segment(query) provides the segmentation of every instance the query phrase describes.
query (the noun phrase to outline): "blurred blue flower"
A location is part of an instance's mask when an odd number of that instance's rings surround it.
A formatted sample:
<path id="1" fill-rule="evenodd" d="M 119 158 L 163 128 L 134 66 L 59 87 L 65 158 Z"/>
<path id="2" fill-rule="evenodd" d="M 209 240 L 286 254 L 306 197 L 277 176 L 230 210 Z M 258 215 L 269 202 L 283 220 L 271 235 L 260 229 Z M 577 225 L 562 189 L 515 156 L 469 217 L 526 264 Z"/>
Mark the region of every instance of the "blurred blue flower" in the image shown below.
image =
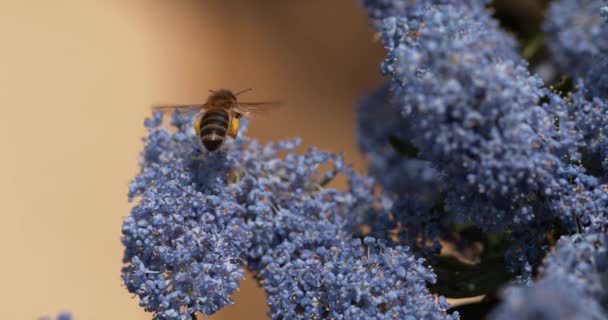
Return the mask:
<path id="1" fill-rule="evenodd" d="M 600 303 L 603 306 L 608 306 L 608 233 L 597 233 L 577 234 L 570 236 L 566 236 L 562 237 L 556 246 L 555 250 L 548 256 L 544 264 L 543 278 L 549 281 L 566 283 L 570 284 L 570 288 L 576 288 L 581 292 Z"/>
<path id="2" fill-rule="evenodd" d="M 514 319 L 523 320 L 543 320 L 566 319 L 582 319 L 595 320 L 606 319 L 605 313 L 596 301 L 587 298 L 576 288 L 571 288 L 568 283 L 542 280 L 531 287 L 517 287 L 511 288 L 504 302 L 497 308 L 492 313 L 488 318 L 495 320 L 510 320 Z"/>
<path id="3" fill-rule="evenodd" d="M 560 239 L 553 253 L 548 256 L 545 262 L 542 273 L 542 279 L 530 287 L 509 288 L 506 292 L 505 301 L 493 313 L 493 319 L 562 319 L 570 318 L 583 319 L 606 319 L 607 310 L 602 308 L 608 307 L 608 236 L 604 233 L 591 233 L 586 235 L 565 236 Z"/>
<path id="4" fill-rule="evenodd" d="M 594 58 L 608 50 L 608 40 L 607 27 L 603 22 L 602 15 L 606 16 L 602 0 L 560 0 L 550 2 L 544 27 L 546 38 L 546 43 L 552 55 L 553 60 L 562 73 L 577 76 L 584 76 L 587 72 L 595 67 Z"/>

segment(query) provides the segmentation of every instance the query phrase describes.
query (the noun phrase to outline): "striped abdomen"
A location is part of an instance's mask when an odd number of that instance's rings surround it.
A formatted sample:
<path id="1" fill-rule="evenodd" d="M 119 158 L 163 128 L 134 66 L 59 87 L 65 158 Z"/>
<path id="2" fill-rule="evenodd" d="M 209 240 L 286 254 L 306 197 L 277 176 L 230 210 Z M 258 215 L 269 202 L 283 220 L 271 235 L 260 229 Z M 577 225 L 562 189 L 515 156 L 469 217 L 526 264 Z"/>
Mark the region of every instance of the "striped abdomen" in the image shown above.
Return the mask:
<path id="1" fill-rule="evenodd" d="M 198 133 L 203 145 L 210 151 L 214 151 L 219 148 L 225 139 L 229 126 L 231 117 L 227 111 L 223 109 L 211 109 L 204 113 L 200 121 Z"/>

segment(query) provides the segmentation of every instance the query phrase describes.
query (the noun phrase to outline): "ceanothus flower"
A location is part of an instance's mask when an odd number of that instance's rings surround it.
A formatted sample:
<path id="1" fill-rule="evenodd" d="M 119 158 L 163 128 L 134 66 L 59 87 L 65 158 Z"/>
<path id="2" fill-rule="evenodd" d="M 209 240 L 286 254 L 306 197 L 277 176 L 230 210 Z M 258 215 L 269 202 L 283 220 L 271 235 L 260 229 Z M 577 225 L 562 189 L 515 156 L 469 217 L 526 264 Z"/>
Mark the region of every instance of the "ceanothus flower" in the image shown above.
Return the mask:
<path id="1" fill-rule="evenodd" d="M 551 200 L 548 207 L 559 216 L 561 221 L 569 232 L 605 232 L 608 228 L 608 174 L 608 140 L 606 136 L 608 129 L 608 107 L 603 99 L 595 96 L 594 92 L 586 85 L 587 81 L 578 79 L 576 91 L 570 94 L 567 100 L 551 105 L 555 106 L 562 105 L 562 111 L 568 115 L 570 130 L 575 136 L 574 150 L 570 150 L 568 159 L 562 159 L 562 163 L 558 171 L 558 182 L 560 186 L 555 195 Z M 598 88 L 602 84 L 591 84 L 592 87 Z M 578 159 L 569 155 L 579 154 Z"/>
<path id="2" fill-rule="evenodd" d="M 457 185 L 446 185 L 446 173 L 443 167 L 434 163 L 432 158 L 425 157 L 424 147 L 438 145 L 436 141 L 427 141 L 421 134 L 420 124 L 425 125 L 429 135 L 435 135 L 435 123 L 424 115 L 405 114 L 402 97 L 432 96 L 433 92 L 426 92 L 434 79 L 421 79 L 429 70 L 427 63 L 454 63 L 440 54 L 455 51 L 454 58 L 460 54 L 466 60 L 466 54 L 478 54 L 487 60 L 518 59 L 514 40 L 499 29 L 496 22 L 485 8 L 486 1 L 362 1 L 380 32 L 388 55 L 382 65 L 383 72 L 392 76 L 393 83 L 390 87 L 391 94 L 386 86 L 378 90 L 363 101 L 358 109 L 359 141 L 362 150 L 368 158 L 369 171 L 383 186 L 396 197 L 391 213 L 393 220 L 388 220 L 385 228 L 391 231 L 396 223 L 403 227 L 398 235 L 401 241 L 415 248 L 430 240 L 435 240 L 439 233 L 439 215 L 436 205 L 441 192 L 449 193 L 448 200 L 461 196 L 448 192 Z M 397 152 L 389 140 L 394 139 L 416 144 L 422 152 L 416 157 L 407 157 Z M 461 206 L 457 201 L 449 201 L 450 205 L 457 210 Z M 445 82 L 437 81 L 435 88 L 445 86 Z M 434 245 L 428 253 L 437 252 L 438 246 Z M 469 60 L 473 69 L 476 62 Z M 450 220 L 459 220 L 451 217 L 443 217 Z M 419 81 L 418 85 L 407 81 Z M 437 73 L 445 72 L 438 67 Z M 467 203 L 465 211 L 470 209 Z"/>
<path id="3" fill-rule="evenodd" d="M 587 233 L 608 231 L 608 184 L 600 184 L 596 177 L 579 173 L 582 169 L 577 166 L 570 166 L 560 171 L 562 176 L 560 183 L 564 189 L 560 192 L 561 196 L 550 204 L 550 208 L 559 214 L 560 219 L 569 232 L 573 231 Z"/>
<path id="4" fill-rule="evenodd" d="M 395 145 L 390 143 L 391 139 L 397 139 L 403 142 L 409 141 L 415 134 L 410 128 L 414 126 L 398 112 L 391 102 L 390 89 L 388 85 L 384 85 L 360 102 L 357 112 L 358 118 L 358 139 L 361 151 L 365 154 L 368 162 L 368 171 L 382 186 L 385 190 L 401 196 L 407 196 L 428 203 L 432 203 L 438 195 L 441 180 L 440 174 L 432 167 L 431 162 L 402 154 L 397 150 Z"/>
<path id="5" fill-rule="evenodd" d="M 125 248 L 123 279 L 129 291 L 139 295 L 141 306 L 155 314 L 155 319 L 190 319 L 197 311 L 209 316 L 232 301 L 229 296 L 238 289 L 244 266 L 255 272 L 269 294 L 269 303 L 281 284 L 270 281 L 269 277 L 279 276 L 288 281 L 293 275 L 289 269 L 276 269 L 268 264 L 269 257 L 276 256 L 284 247 L 297 245 L 300 234 L 315 235 L 322 238 L 332 234 L 348 241 L 359 226 L 360 217 L 373 214 L 382 215 L 387 208 L 386 199 L 374 196 L 374 180 L 358 175 L 338 156 L 313 149 L 304 154 L 294 153 L 300 140 L 263 144 L 242 136 L 225 142 L 220 151 L 212 153 L 203 150 L 199 139 L 191 128 L 192 117 L 176 113 L 170 121 L 176 130 L 170 131 L 162 126 L 162 117 L 159 113 L 145 122 L 149 132 L 142 156 L 141 171 L 130 186 L 130 198 L 140 200 L 123 223 L 123 241 Z M 422 307 L 404 304 L 401 312 L 444 314 L 447 304 L 438 306 L 427 290 L 419 299 L 427 303 Z M 325 187 L 338 173 L 348 177 L 348 189 L 343 191 Z M 384 274 L 376 274 L 373 269 L 360 274 L 362 280 L 379 283 Z M 403 296 L 410 290 L 423 292 L 427 288 L 417 281 L 401 286 Z M 414 259 L 406 249 L 394 248 L 405 260 Z M 376 306 L 359 305 L 361 312 L 371 313 Z M 411 268 L 423 268 L 420 260 Z M 387 270 L 398 266 L 386 265 Z M 351 250 L 344 254 L 356 254 Z M 361 259 L 355 255 L 350 259 Z M 322 287 L 317 294 L 323 294 Z"/>
<path id="6" fill-rule="evenodd" d="M 435 206 L 437 200 L 440 196 L 440 174 L 432 167 L 430 162 L 406 155 L 396 149 L 395 143 L 408 141 L 414 134 L 407 129 L 411 126 L 390 103 L 389 85 L 383 85 L 359 104 L 358 111 L 358 139 L 361 151 L 365 154 L 368 161 L 368 171 L 382 186 L 386 197 L 390 199 L 389 211 L 366 211 L 361 223 L 369 224 L 371 235 L 381 238 L 398 240 L 400 244 L 409 246 L 416 253 L 429 258 L 439 252 L 440 247 L 437 241 L 439 229 L 439 216 Z M 399 142 L 390 143 L 390 139 L 397 139 Z"/>
<path id="7" fill-rule="evenodd" d="M 608 57 L 604 56 L 601 56 L 594 59 L 593 66 L 584 76 L 577 80 L 577 85 L 578 87 L 575 94 L 590 101 L 598 99 L 608 99 Z"/>
<path id="8" fill-rule="evenodd" d="M 56 318 L 54 318 L 47 316 L 38 318 L 38 320 L 53 320 L 51 319 L 60 320 L 72 320 L 73 318 L 71 313 L 67 312 L 61 312 L 63 313 L 59 313 Z"/>
<path id="9" fill-rule="evenodd" d="M 608 88 L 604 88 L 605 84 L 602 80 L 594 77 L 602 72 L 592 70 L 585 80 L 579 79 L 577 82 L 577 90 L 569 95 L 568 114 L 574 120 L 577 132 L 582 136 L 578 147 L 579 151 L 582 155 L 583 164 L 589 173 L 605 182 L 608 178 L 608 106 L 605 101 L 608 96 Z M 597 69 L 603 72 L 607 66 L 603 61 Z"/>
<path id="10" fill-rule="evenodd" d="M 198 310 L 208 316 L 233 301 L 228 297 L 238 288 L 238 281 L 243 278 L 244 251 L 249 247 L 250 231 L 244 219 L 244 210 L 236 201 L 228 189 L 225 175 L 230 172 L 230 164 L 222 152 L 201 158 L 201 148 L 196 144 L 195 136 L 185 120 L 177 116 L 173 118 L 173 123 L 178 129 L 172 133 L 161 127 L 162 119 L 161 114 L 155 114 L 154 119 L 146 120 L 146 127 L 150 131 L 142 157 L 141 171 L 130 186 L 129 199 L 140 198 L 139 202 L 124 221 L 122 230 L 125 249 L 123 277 L 127 289 L 140 297 L 140 304 L 145 310 L 154 312 L 157 319 L 187 319 Z"/>
<path id="11" fill-rule="evenodd" d="M 547 105 L 559 116 L 559 129 L 560 141 L 571 141 L 569 149 L 563 157 L 556 172 L 556 176 L 559 187 L 535 206 L 535 218 L 525 224 L 513 224 L 509 237 L 512 244 L 507 253 L 507 262 L 511 270 L 515 272 L 524 283 L 531 283 L 532 266 L 541 265 L 541 259 L 549 247 L 546 240 L 546 233 L 553 229 L 555 223 L 554 217 L 558 218 L 561 230 L 567 234 L 605 232 L 608 228 L 608 190 L 604 168 L 606 167 L 606 140 L 604 136 L 606 129 L 606 118 L 601 115 L 606 113 L 606 104 L 599 98 L 586 99 L 588 93 L 582 81 L 578 81 L 578 89 L 565 100 L 554 93 L 547 91 L 545 95 L 550 101 Z"/>
<path id="12" fill-rule="evenodd" d="M 414 31 L 424 24 L 424 17 L 428 11 L 437 8 L 454 8 L 462 12 L 466 12 L 466 21 L 474 21 L 483 29 L 469 29 L 477 34 L 483 34 L 483 40 L 487 41 L 485 46 L 494 50 L 493 55 L 498 58 L 520 60 L 517 50 L 517 45 L 514 38 L 499 28 L 498 23 L 492 16 L 490 11 L 486 7 L 488 0 L 368 0 L 361 0 L 362 4 L 367 10 L 369 16 L 384 39 L 384 45 L 388 52 L 385 64 L 390 64 L 393 58 L 390 53 L 395 46 L 399 45 L 401 40 L 407 41 L 407 38 L 400 38 L 409 30 Z M 406 19 L 408 30 L 398 28 L 392 30 L 393 23 L 386 23 L 395 20 Z M 385 37 L 386 32 L 393 33 L 393 36 Z M 414 32 L 409 36 L 416 36 Z"/>
<path id="13" fill-rule="evenodd" d="M 413 28 L 408 18 L 387 18 L 381 31 L 388 53 L 382 69 L 392 76 L 395 101 L 403 116 L 414 125 L 411 130 L 419 134 L 410 140 L 420 149 L 420 158 L 428 160 L 446 177 L 446 210 L 457 213 L 487 230 L 499 230 L 509 224 L 534 220 L 534 206 L 539 196 L 549 196 L 557 185 L 556 173 L 561 156 L 569 148 L 568 141 L 555 140 L 559 133 L 554 124 L 556 116 L 538 103 L 542 93 L 542 82 L 538 77 L 530 75 L 524 65 L 500 58 L 509 55 L 496 49 L 504 48 L 504 41 L 487 25 L 475 19 L 476 15 L 466 6 L 441 5 L 428 8 L 421 19 L 421 23 Z"/>
<path id="14" fill-rule="evenodd" d="M 385 177 L 391 169 L 406 165 L 410 159 L 394 160 L 395 154 L 380 141 L 388 134 L 412 143 L 418 150 L 417 157 L 441 176 L 439 188 L 444 195 L 445 216 L 456 216 L 456 221 L 471 222 L 488 232 L 510 231 L 512 246 L 507 252 L 507 261 L 512 271 L 521 275 L 524 282 L 529 282 L 533 267 L 539 264 L 547 248 L 546 235 L 553 228 L 554 218 L 559 218 L 567 233 L 606 230 L 606 187 L 583 166 L 589 149 L 601 155 L 604 149 L 604 105 L 599 99 L 582 103 L 584 97 L 566 100 L 546 89 L 538 76 L 529 74 L 526 63 L 516 56 L 514 48 L 482 7 L 465 3 L 453 4 L 421 2 L 406 14 L 385 4 L 371 15 L 380 31 L 387 54 L 382 66 L 383 72 L 391 77 L 392 110 L 375 95 L 370 98 L 372 102 L 359 109 L 361 127 L 375 134 L 370 137 L 360 134 L 361 143 L 370 160 L 370 171 L 391 190 L 407 194 L 407 189 Z M 383 121 L 390 124 L 385 131 L 369 129 L 375 119 L 385 119 L 401 113 L 402 120 Z M 414 178 L 417 183 L 417 176 L 411 172 L 396 171 Z M 366 2 L 371 11 L 378 9 L 372 5 L 380 2 Z M 408 216 L 424 215 L 424 210 L 418 210 Z M 420 183 L 421 191 L 428 186 Z"/>
<path id="15" fill-rule="evenodd" d="M 576 79 L 577 89 L 569 95 L 568 100 L 555 103 L 568 113 L 569 125 L 576 136 L 574 145 L 578 150 L 569 154 L 580 153 L 580 159 L 570 158 L 564 160 L 558 171 L 559 185 L 557 195 L 548 202 L 548 209 L 557 213 L 563 228 L 571 235 L 561 237 L 553 252 L 549 254 L 540 270 L 541 278 L 535 283 L 528 282 L 528 287 L 510 288 L 506 290 L 505 300 L 493 313 L 493 319 L 557 319 L 561 318 L 606 319 L 608 310 L 608 189 L 606 172 L 608 152 L 606 134 L 607 128 L 607 109 L 605 101 L 608 92 L 603 81 L 606 68 L 606 58 L 597 54 L 605 52 L 604 26 L 598 22 L 600 1 L 558 1 L 552 5 L 547 25 L 555 27 L 553 37 L 557 36 L 560 41 L 552 44 L 557 62 L 567 65 L 569 71 L 582 78 Z M 548 98 L 554 101 L 560 100 L 554 95 Z"/>
<path id="16" fill-rule="evenodd" d="M 488 318 L 494 320 L 510 320 L 514 319 L 523 320 L 543 320 L 566 319 L 576 319 L 597 320 L 606 319 L 605 313 L 596 301 L 585 297 L 577 288 L 571 288 L 568 283 L 542 280 L 531 287 L 518 287 L 510 288 L 504 302 L 499 305 Z"/>
<path id="17" fill-rule="evenodd" d="M 549 280 L 556 282 L 567 282 L 598 302 L 604 307 L 608 307 L 608 234 L 603 233 L 594 233 L 578 234 L 562 237 L 556 246 L 555 251 L 548 256 L 544 265 L 543 278 Z"/>
<path id="18" fill-rule="evenodd" d="M 567 318 L 586 319 L 606 319 L 608 303 L 608 235 L 604 233 L 590 233 L 585 235 L 577 234 L 570 236 L 563 236 L 559 241 L 554 251 L 547 257 L 542 272 L 542 279 L 530 287 L 509 288 L 505 293 L 505 300 L 493 313 L 493 319 L 563 319 Z"/>
<path id="19" fill-rule="evenodd" d="M 243 138 L 235 140 L 234 149 L 227 149 L 230 157 L 234 157 L 232 175 L 236 177 L 236 181 L 230 184 L 229 188 L 237 201 L 245 210 L 244 217 L 251 233 L 250 245 L 247 251 L 247 265 L 251 270 L 259 271 L 259 262 L 264 256 L 271 254 L 276 247 L 286 241 L 295 230 L 300 230 L 303 223 L 328 221 L 345 230 L 345 235 L 356 231 L 360 224 L 359 217 L 369 214 L 380 214 L 386 210 L 384 199 L 373 196 L 375 183 L 372 179 L 355 174 L 350 166 L 345 164 L 341 156 L 322 152 L 314 148 L 309 149 L 305 154 L 295 154 L 295 148 L 299 145 L 299 140 L 280 143 L 269 143 L 264 146 L 255 141 Z M 346 176 L 349 190 L 343 191 L 324 187 L 338 174 Z M 287 152 L 283 158 L 279 157 L 279 152 Z"/>
<path id="20" fill-rule="evenodd" d="M 544 27 L 547 45 L 551 53 L 556 66 L 564 73 L 579 77 L 584 75 L 596 66 L 594 59 L 606 53 L 608 49 L 608 42 L 607 27 L 602 18 L 602 0 L 558 0 L 550 3 Z"/>
<path id="21" fill-rule="evenodd" d="M 464 6 L 472 8 L 479 12 L 478 9 L 483 9 L 488 4 L 489 0 L 360 0 L 361 5 L 365 8 L 371 20 L 379 26 L 382 20 L 391 17 L 406 17 L 414 19 L 421 16 L 429 7 L 437 5 L 447 5 L 447 4 Z"/>
<path id="22" fill-rule="evenodd" d="M 408 252 L 407 248 L 399 247 L 392 248 L 371 237 L 349 240 L 330 224 L 322 224 L 318 229 L 308 228 L 301 233 L 293 235 L 289 242 L 280 245 L 274 253 L 263 260 L 267 265 L 260 274 L 265 279 L 261 282 L 267 290 L 271 317 L 275 319 L 458 319 L 458 313 L 446 314 L 448 305 L 442 296 L 437 305 L 426 287 L 426 282 L 435 283 L 435 275 L 423 265 L 423 260 L 416 258 Z"/>

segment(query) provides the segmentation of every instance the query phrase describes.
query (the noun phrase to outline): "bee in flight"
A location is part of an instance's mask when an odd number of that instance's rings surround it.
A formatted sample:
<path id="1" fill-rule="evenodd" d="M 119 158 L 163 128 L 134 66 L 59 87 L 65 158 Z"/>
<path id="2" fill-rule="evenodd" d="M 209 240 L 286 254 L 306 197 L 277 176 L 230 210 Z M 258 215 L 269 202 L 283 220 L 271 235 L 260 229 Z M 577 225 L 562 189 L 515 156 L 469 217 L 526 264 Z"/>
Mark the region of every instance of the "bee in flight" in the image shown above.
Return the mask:
<path id="1" fill-rule="evenodd" d="M 241 102 L 237 101 L 237 96 L 253 89 L 250 88 L 236 93 L 226 89 L 222 89 L 215 91 L 210 90 L 211 93 L 204 104 L 188 105 L 180 105 L 158 106 L 152 108 L 156 111 L 166 111 L 175 110 L 182 113 L 189 112 L 198 112 L 199 114 L 196 118 L 193 125 L 198 137 L 207 150 L 214 151 L 218 149 L 222 144 L 227 136 L 236 138 L 240 125 L 239 119 L 243 116 L 250 116 L 265 110 L 270 106 L 278 105 L 278 102 Z"/>

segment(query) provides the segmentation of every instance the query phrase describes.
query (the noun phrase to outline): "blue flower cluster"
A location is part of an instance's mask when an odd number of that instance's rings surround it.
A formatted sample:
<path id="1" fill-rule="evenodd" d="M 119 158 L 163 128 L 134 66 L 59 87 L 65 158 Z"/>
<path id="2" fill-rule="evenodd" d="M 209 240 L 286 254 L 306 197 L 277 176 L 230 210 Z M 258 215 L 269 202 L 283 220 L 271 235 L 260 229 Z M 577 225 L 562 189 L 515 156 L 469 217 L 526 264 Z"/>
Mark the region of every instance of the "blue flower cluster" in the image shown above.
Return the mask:
<path id="1" fill-rule="evenodd" d="M 495 319 L 562 319 L 574 317 L 578 319 L 606 319 L 606 312 L 602 307 L 608 306 L 608 235 L 604 233 L 590 233 L 585 235 L 564 236 L 559 241 L 554 252 L 547 257 L 542 273 L 543 278 L 531 287 L 510 288 L 504 303 L 494 311 Z"/>
<path id="2" fill-rule="evenodd" d="M 265 279 L 262 283 L 268 292 L 272 318 L 279 319 L 457 319 L 459 314 L 446 315 L 444 311 L 450 307 L 442 296 L 437 305 L 426 287 L 426 283 L 435 283 L 435 275 L 423 265 L 423 260 L 414 258 L 407 249 L 399 246 L 392 248 L 370 236 L 363 239 L 344 240 L 344 236 L 337 236 L 329 231 L 324 230 L 305 233 L 279 246 L 273 254 L 265 258 L 268 267 L 259 274 Z"/>
<path id="3" fill-rule="evenodd" d="M 584 319 L 595 320 L 606 319 L 600 306 L 595 301 L 585 298 L 577 288 L 573 289 L 569 287 L 567 283 L 543 280 L 539 282 L 532 287 L 513 287 L 502 304 L 494 310 L 490 318 L 496 320 L 510 320 L 514 319 L 529 320 L 577 319 Z"/>
<path id="4" fill-rule="evenodd" d="M 294 153 L 299 140 L 262 145 L 243 136 L 227 142 L 219 152 L 209 153 L 203 150 L 199 139 L 191 128 L 192 117 L 176 113 L 170 121 L 176 130 L 170 131 L 164 127 L 161 113 L 146 121 L 149 132 L 142 157 L 141 171 L 130 186 L 130 198 L 139 201 L 123 224 L 123 241 L 125 248 L 123 278 L 128 290 L 139 296 L 141 306 L 154 313 L 157 319 L 190 319 L 197 311 L 209 316 L 231 302 L 230 295 L 237 289 L 245 266 L 255 273 L 268 294 L 272 318 L 306 319 L 331 317 L 347 319 L 351 315 L 413 316 L 417 318 L 450 319 L 444 299 L 438 305 L 426 287 L 426 282 L 434 282 L 434 274 L 405 248 L 389 246 L 372 238 L 352 238 L 359 233 L 360 217 L 387 216 L 384 198 L 374 196 L 374 180 L 357 175 L 338 156 L 311 149 L 305 154 Z M 340 191 L 326 186 L 338 173 L 348 177 L 348 190 Z"/>
<path id="5" fill-rule="evenodd" d="M 408 138 L 420 150 L 419 157 L 432 162 L 436 169 L 442 173 L 449 209 L 490 230 L 496 230 L 512 222 L 529 221 L 534 218 L 534 198 L 551 194 L 557 186 L 556 176 L 559 162 L 570 141 L 559 141 L 553 115 L 536 103 L 543 93 L 541 79 L 529 74 L 525 66 L 511 60 L 499 59 L 510 54 L 504 47 L 507 42 L 476 16 L 488 18 L 477 7 L 442 5 L 429 7 L 421 16 L 414 20 L 406 18 L 387 18 L 382 28 L 382 34 L 388 53 L 382 69 L 393 78 L 394 103 L 405 118 L 409 119 L 416 135 Z"/>
<path id="6" fill-rule="evenodd" d="M 389 86 L 385 85 L 362 101 L 358 109 L 358 115 L 359 133 L 358 138 L 362 151 L 367 155 L 369 166 L 369 174 L 375 177 L 384 189 L 384 194 L 391 199 L 390 217 L 383 212 L 368 212 L 372 214 L 363 216 L 363 222 L 369 225 L 374 236 L 392 240 L 411 247 L 418 254 L 429 257 L 439 252 L 439 213 L 435 205 L 441 193 L 441 177 L 428 161 L 405 155 L 396 150 L 394 143 L 398 141 L 406 141 L 414 134 L 408 129 L 413 126 L 405 118 L 401 117 L 398 111 L 392 108 Z M 393 144 L 389 143 L 393 139 Z"/>
<path id="7" fill-rule="evenodd" d="M 226 161 L 220 157 L 199 160 L 195 158 L 201 149 L 194 148 L 184 120 L 174 117 L 174 123 L 179 129 L 174 133 L 159 128 L 162 121 L 161 114 L 155 114 L 154 119 L 148 120 L 145 125 L 151 130 L 146 142 L 140 173 L 131 184 L 129 198 L 141 197 L 138 204 L 124 221 L 122 230 L 125 249 L 123 278 L 128 290 L 140 296 L 140 304 L 147 310 L 156 312 L 160 318 L 175 319 L 182 314 L 191 314 L 197 311 L 210 315 L 232 301 L 229 297 L 238 287 L 238 282 L 243 276 L 242 264 L 244 250 L 249 247 L 250 232 L 244 218 L 244 210 L 234 199 L 221 175 L 228 170 Z"/>
<path id="8" fill-rule="evenodd" d="M 594 58 L 605 53 L 608 48 L 607 26 L 602 23 L 602 0 L 559 0 L 551 3 L 548 10 L 544 28 L 547 39 L 546 43 L 552 55 L 556 66 L 562 73 L 577 76 L 583 76 L 595 66 Z"/>
<path id="9" fill-rule="evenodd" d="M 393 114 L 401 114 L 407 126 L 394 125 L 386 128 L 393 134 L 414 144 L 419 150 L 417 158 L 423 160 L 426 175 L 438 181 L 441 176 L 440 192 L 445 195 L 445 210 L 452 217 L 451 221 L 471 221 L 488 231 L 497 231 L 516 223 L 546 223 L 547 217 L 538 214 L 543 208 L 540 198 L 552 195 L 558 187 L 557 177 L 558 163 L 573 143 L 554 126 L 555 114 L 547 111 L 551 107 L 536 104 L 544 92 L 540 78 L 529 74 L 523 62 L 517 57 L 513 40 L 501 32 L 484 7 L 477 4 L 428 4 L 421 1 L 417 16 L 387 16 L 378 24 L 388 54 L 381 69 L 393 79 L 391 86 Z M 383 172 L 373 169 L 395 162 L 406 171 L 403 176 L 413 177 L 414 186 L 426 186 L 437 189 L 435 185 L 418 181 L 419 172 L 403 166 L 413 161 L 395 161 L 377 148 L 370 152 L 369 143 L 362 140 L 362 150 L 370 155 L 371 171 L 381 181 L 392 174 L 391 168 Z M 376 103 L 376 113 L 362 113 L 360 120 L 363 126 L 384 114 L 382 104 Z M 415 209 L 409 211 L 406 216 L 433 216 Z M 407 190 L 397 190 L 389 185 L 389 189 L 410 198 Z M 373 139 L 385 139 L 386 134 L 381 134 Z"/>
<path id="10" fill-rule="evenodd" d="M 507 233 L 510 245 L 505 254 L 506 263 L 522 283 L 532 284 L 532 274 L 548 251 L 552 236 L 563 234 L 582 238 L 608 233 L 608 148 L 606 133 L 608 129 L 607 88 L 604 81 L 608 63 L 604 55 L 607 34 L 601 18 L 608 11 L 601 1 L 556 1 L 551 4 L 546 25 L 547 41 L 555 62 L 562 71 L 578 77 L 576 90 L 566 99 L 546 88 L 539 77 L 529 73 L 526 62 L 518 56 L 513 40 L 499 29 L 486 7 L 487 1 L 453 1 L 425 0 L 411 1 L 362 1 L 382 38 L 387 53 L 380 70 L 392 80 L 364 101 L 359 108 L 359 128 L 370 135 L 359 137 L 361 149 L 368 156 L 370 173 L 394 195 L 396 203 L 413 203 L 400 219 L 422 221 L 419 217 L 429 217 L 422 228 L 414 228 L 410 237 L 442 236 L 440 228 L 446 224 L 471 223 L 488 233 Z M 540 297 L 545 293 L 571 287 L 557 277 L 547 275 L 531 289 L 512 290 L 495 318 L 523 318 L 553 303 L 550 296 Z M 579 301 L 545 311 L 547 316 L 579 312 L 593 317 L 602 308 L 583 310 Z M 416 151 L 412 155 L 390 141 L 391 137 Z M 564 249 L 565 243 L 558 246 L 574 262 L 584 258 Z M 419 206 L 426 199 L 435 199 L 435 207 Z M 596 294 L 589 294 L 591 300 L 603 302 L 603 298 Z M 597 245 L 605 252 L 606 243 L 599 241 Z M 398 207 L 394 205 L 392 215 L 399 216 Z M 377 128 L 373 128 L 374 120 L 383 123 Z M 547 260 L 547 271 L 554 261 Z M 433 215 L 439 205 L 441 214 Z"/>

